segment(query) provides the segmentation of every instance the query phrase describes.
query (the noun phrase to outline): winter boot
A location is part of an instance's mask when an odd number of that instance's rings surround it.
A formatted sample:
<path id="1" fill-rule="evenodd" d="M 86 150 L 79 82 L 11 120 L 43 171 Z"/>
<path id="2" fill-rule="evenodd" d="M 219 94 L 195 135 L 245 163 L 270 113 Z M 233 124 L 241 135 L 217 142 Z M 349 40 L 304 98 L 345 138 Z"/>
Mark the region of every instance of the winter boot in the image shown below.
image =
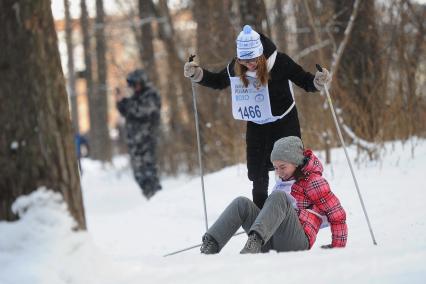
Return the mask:
<path id="1" fill-rule="evenodd" d="M 248 239 L 244 247 L 240 252 L 240 254 L 253 254 L 260 253 L 263 241 L 259 234 L 255 232 L 250 232 L 249 235 Z"/>
<path id="2" fill-rule="evenodd" d="M 161 185 L 157 184 L 158 185 L 150 186 L 144 186 L 142 191 L 144 196 L 148 199 L 146 200 L 150 200 L 150 198 L 154 196 L 158 191 L 162 189 Z"/>
<path id="3" fill-rule="evenodd" d="M 219 246 L 216 240 L 210 235 L 206 233 L 202 238 L 202 242 L 203 242 L 200 248 L 201 253 L 206 254 L 215 254 L 219 252 Z"/>

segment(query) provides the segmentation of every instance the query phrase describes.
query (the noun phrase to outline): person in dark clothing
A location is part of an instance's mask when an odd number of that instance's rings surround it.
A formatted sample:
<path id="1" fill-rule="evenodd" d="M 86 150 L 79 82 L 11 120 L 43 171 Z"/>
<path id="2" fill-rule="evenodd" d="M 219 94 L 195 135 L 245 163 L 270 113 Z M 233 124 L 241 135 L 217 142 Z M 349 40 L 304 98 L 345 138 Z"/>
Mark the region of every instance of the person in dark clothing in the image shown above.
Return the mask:
<path id="1" fill-rule="evenodd" d="M 149 83 L 145 72 L 138 68 L 127 76 L 127 85 L 133 89 L 134 93 L 130 98 L 123 98 L 120 92 L 116 93 L 117 108 L 121 114 L 125 119 L 126 139 L 131 160 L 131 164 L 136 181 L 142 190 L 144 195 L 147 199 L 151 198 L 157 191 L 162 190 L 157 173 L 157 160 L 156 153 L 157 141 L 159 134 L 161 101 L 160 97 L 154 88 Z"/>
<path id="2" fill-rule="evenodd" d="M 233 115 L 235 119 L 247 121 L 246 136 L 246 149 L 248 177 L 253 183 L 252 193 L 254 203 L 261 209 L 268 195 L 268 186 L 269 180 L 268 171 L 273 169 L 269 158 L 274 142 L 283 137 L 292 136 L 301 137 L 300 127 L 291 82 L 309 92 L 315 92 L 321 89 L 332 80 L 329 73 L 324 67 L 322 72 L 317 71 L 315 75 L 305 71 L 286 54 L 277 51 L 274 43 L 267 37 L 254 31 L 247 24 L 237 37 L 237 56 L 224 69 L 217 73 L 206 70 L 200 67 L 194 62 L 187 62 L 184 67 L 184 76 L 201 85 L 215 89 L 224 89 L 231 85 Z"/>

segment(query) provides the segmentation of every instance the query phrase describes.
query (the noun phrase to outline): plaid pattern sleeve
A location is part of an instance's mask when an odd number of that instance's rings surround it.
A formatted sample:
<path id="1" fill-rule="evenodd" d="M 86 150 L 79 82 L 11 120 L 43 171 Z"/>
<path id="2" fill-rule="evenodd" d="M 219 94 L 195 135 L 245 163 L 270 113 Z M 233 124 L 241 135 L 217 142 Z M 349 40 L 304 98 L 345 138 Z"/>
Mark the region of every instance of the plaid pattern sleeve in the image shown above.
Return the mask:
<path id="1" fill-rule="evenodd" d="M 326 215 L 331 227 L 332 237 L 332 247 L 345 247 L 347 240 L 347 236 L 348 232 L 346 222 L 346 215 L 345 211 L 341 205 L 339 199 L 331 191 L 328 182 L 321 176 L 316 176 L 311 179 L 308 185 L 305 190 L 305 193 L 310 200 L 313 204 L 314 210 Z"/>

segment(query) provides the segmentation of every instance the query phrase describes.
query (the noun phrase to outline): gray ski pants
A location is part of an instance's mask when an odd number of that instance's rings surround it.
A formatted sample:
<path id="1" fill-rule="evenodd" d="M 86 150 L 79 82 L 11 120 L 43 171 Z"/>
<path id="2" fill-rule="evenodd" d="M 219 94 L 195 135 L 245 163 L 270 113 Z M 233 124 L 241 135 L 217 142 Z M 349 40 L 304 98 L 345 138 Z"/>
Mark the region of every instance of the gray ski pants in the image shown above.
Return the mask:
<path id="1" fill-rule="evenodd" d="M 210 228 L 207 233 L 211 235 L 219 244 L 219 249 L 222 249 L 236 232 L 241 225 L 247 234 L 254 231 L 261 236 L 265 243 L 262 249 L 262 253 L 272 249 L 279 252 L 290 251 L 305 250 L 309 249 L 309 242 L 300 223 L 296 212 L 288 200 L 284 192 L 279 191 L 275 191 L 270 194 L 261 210 L 249 199 L 245 197 L 238 197 L 231 202 L 218 219 Z"/>

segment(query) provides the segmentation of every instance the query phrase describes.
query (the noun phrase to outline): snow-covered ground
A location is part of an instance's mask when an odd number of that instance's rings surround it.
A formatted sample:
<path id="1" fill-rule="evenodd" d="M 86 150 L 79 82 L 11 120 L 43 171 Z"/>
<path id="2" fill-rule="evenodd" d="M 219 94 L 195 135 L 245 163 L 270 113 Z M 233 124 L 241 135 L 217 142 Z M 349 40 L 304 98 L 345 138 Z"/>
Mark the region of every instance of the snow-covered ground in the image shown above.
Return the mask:
<path id="1" fill-rule="evenodd" d="M 211 256 L 200 255 L 198 248 L 164 258 L 167 253 L 198 244 L 205 229 L 200 178 L 183 176 L 161 180 L 164 189 L 149 201 L 143 198 L 123 158 L 115 159 L 115 168 L 102 169 L 99 164 L 88 160 L 83 161 L 84 174 L 82 180 L 88 232 L 71 232 L 72 221 L 63 206 L 55 200 L 55 196 L 44 189 L 29 197 L 21 199 L 15 205 L 15 209 L 22 212 L 23 216 L 18 222 L 0 222 L 0 284 L 44 284 L 139 283 L 351 283 L 426 283 L 426 183 L 421 179 L 425 176 L 426 140 L 413 140 L 406 144 L 387 144 L 386 158 L 378 162 L 362 162 L 354 166 L 378 245 L 373 245 L 353 181 L 342 150 L 337 148 L 332 152 L 333 164 L 326 166 L 325 175 L 347 212 L 349 233 L 348 247 L 344 249 L 322 250 L 319 245 L 330 243 L 330 229 L 322 229 L 313 249 L 309 251 L 252 255 L 240 255 L 239 251 L 247 240 L 245 235 L 236 236 L 220 254 Z M 210 225 L 232 199 L 240 195 L 250 196 L 250 184 L 247 179 L 245 165 L 237 165 L 206 176 L 205 181 L 208 217 Z M 418 143 L 412 156 L 411 143 Z M 350 156 L 355 158 L 355 150 L 349 149 Z"/>

